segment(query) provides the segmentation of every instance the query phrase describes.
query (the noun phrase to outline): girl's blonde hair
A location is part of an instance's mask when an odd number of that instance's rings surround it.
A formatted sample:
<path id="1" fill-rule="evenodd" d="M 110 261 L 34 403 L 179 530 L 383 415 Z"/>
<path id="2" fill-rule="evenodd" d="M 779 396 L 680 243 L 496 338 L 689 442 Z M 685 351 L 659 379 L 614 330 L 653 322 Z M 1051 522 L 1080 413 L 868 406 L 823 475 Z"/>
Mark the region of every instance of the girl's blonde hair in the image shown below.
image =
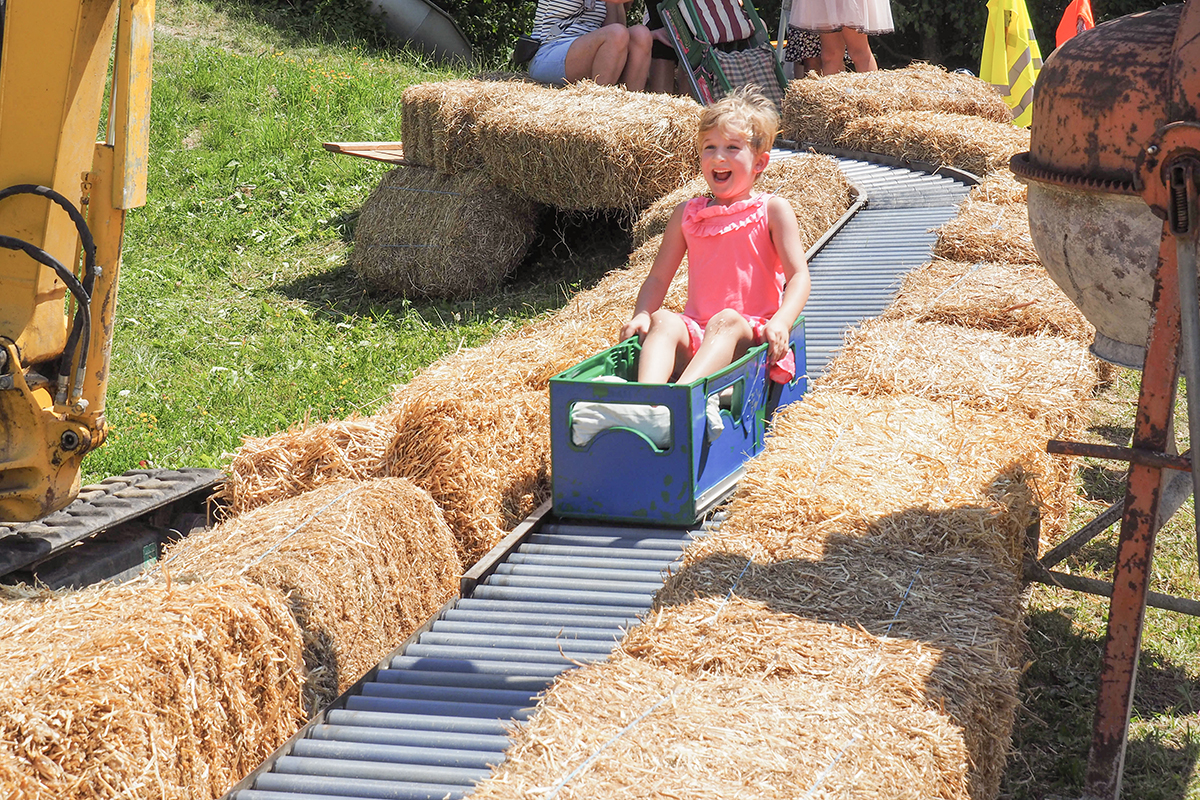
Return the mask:
<path id="1" fill-rule="evenodd" d="M 727 132 L 734 132 L 745 136 L 756 155 L 769 150 L 773 145 L 780 126 L 780 116 L 773 102 L 766 97 L 756 85 L 748 85 L 733 91 L 715 103 L 704 108 L 701 113 L 698 132 L 698 146 L 710 131 L 719 128 Z"/>

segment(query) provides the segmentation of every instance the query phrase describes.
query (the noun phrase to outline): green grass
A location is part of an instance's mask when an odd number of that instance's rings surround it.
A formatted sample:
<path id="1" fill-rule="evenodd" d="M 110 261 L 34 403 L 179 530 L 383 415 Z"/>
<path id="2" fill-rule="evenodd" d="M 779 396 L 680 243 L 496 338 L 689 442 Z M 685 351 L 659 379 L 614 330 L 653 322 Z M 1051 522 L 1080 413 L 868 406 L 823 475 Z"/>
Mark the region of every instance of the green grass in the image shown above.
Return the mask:
<path id="1" fill-rule="evenodd" d="M 85 458 L 85 483 L 141 466 L 222 466 L 243 437 L 269 434 L 299 423 L 373 412 L 391 395 L 391 389 L 449 350 L 474 345 L 562 303 L 570 292 L 623 262 L 629 238 L 616 224 L 548 217 L 545 240 L 500 292 L 461 303 L 417 303 L 369 294 L 346 266 L 356 214 L 388 166 L 323 151 L 322 141 L 399 140 L 402 90 L 411 83 L 452 76 L 401 52 L 373 51 L 360 44 L 298 40 L 295 30 L 281 31 L 195 0 L 160 0 L 155 48 L 148 202 L 128 216 L 114 338 L 108 417 L 113 431 L 106 445 Z"/>
<path id="2" fill-rule="evenodd" d="M 1084 785 L 1108 609 L 1107 599 L 1034 584 L 1027 607 L 1029 664 L 1022 681 L 1022 700 L 1002 798 L 1079 797 Z M 1123 797 L 1153 800 L 1200 797 L 1200 778 L 1197 771 L 1200 743 L 1200 619 L 1151 608 L 1147 612 L 1125 767 Z M 1151 590 L 1187 597 L 1200 597 L 1192 501 L 1188 501 L 1158 534 Z M 1091 423 L 1084 439 L 1091 442 L 1129 445 L 1141 374 L 1134 371 L 1118 370 L 1093 400 Z M 1081 458 L 1071 533 L 1093 518 L 1102 509 L 1125 496 L 1124 470 L 1110 462 Z M 1059 570 L 1111 581 L 1119 522 L 1058 566 Z M 1186 408 L 1181 399 L 1174 419 L 1183 449 L 1187 446 Z"/>

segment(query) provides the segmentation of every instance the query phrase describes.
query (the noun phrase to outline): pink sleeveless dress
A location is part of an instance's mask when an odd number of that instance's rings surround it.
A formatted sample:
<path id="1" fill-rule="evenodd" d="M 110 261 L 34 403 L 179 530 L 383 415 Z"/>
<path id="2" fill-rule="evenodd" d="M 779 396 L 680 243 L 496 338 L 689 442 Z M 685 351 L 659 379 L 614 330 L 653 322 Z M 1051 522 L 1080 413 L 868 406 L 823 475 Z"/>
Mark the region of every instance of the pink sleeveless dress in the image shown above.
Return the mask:
<path id="1" fill-rule="evenodd" d="M 683 208 L 682 227 L 688 256 L 687 301 L 682 314 L 689 330 L 693 356 L 703 338 L 703 329 L 714 315 L 726 308 L 737 310 L 751 323 L 757 345 L 763 343 L 765 325 L 780 306 L 785 280 L 781 262 L 770 235 L 767 206 L 772 194 L 764 193 L 727 205 L 711 204 L 708 197 L 694 198 Z M 787 356 L 772 367 L 772 378 L 787 373 L 787 380 L 795 376 L 794 359 L 790 350 Z"/>

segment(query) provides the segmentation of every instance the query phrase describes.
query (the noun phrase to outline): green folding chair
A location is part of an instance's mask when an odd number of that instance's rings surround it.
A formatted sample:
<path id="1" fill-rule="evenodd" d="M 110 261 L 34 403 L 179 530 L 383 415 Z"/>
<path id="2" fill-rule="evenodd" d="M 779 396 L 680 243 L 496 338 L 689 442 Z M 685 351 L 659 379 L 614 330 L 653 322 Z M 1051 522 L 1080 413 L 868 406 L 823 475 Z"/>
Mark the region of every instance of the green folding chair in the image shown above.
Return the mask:
<path id="1" fill-rule="evenodd" d="M 665 0 L 657 5 L 666 30 L 671 39 L 687 78 L 692 95 L 702 104 L 711 104 L 736 88 L 754 83 L 779 106 L 782 100 L 787 81 L 765 27 L 750 0 Z"/>

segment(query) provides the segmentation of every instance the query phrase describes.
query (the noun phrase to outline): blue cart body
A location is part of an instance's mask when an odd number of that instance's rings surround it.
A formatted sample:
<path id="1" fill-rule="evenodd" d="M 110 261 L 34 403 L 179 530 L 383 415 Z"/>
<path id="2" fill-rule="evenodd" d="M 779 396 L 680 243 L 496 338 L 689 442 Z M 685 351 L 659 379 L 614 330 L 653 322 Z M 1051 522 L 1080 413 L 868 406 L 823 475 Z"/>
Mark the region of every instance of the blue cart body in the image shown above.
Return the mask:
<path id="1" fill-rule="evenodd" d="M 766 345 L 752 348 L 743 358 L 715 374 L 688 384 L 644 384 L 635 382 L 640 343 L 633 338 L 592 356 L 550 380 L 553 507 L 559 516 L 670 525 L 690 525 L 730 490 L 740 477 L 746 460 L 762 451 L 767 425 L 776 409 L 802 398 L 807 388 L 803 316 L 792 329 L 791 344 L 798 365 L 796 378 L 782 385 L 769 380 Z M 657 447 L 646 434 L 628 427 L 609 427 L 580 447 L 572 441 L 572 412 L 577 402 L 666 406 L 670 413 L 669 443 Z M 710 442 L 706 412 L 709 397 L 733 389 L 726 408 L 720 410 L 725 429 Z M 626 383 L 595 380 L 607 376 L 622 378 Z"/>

